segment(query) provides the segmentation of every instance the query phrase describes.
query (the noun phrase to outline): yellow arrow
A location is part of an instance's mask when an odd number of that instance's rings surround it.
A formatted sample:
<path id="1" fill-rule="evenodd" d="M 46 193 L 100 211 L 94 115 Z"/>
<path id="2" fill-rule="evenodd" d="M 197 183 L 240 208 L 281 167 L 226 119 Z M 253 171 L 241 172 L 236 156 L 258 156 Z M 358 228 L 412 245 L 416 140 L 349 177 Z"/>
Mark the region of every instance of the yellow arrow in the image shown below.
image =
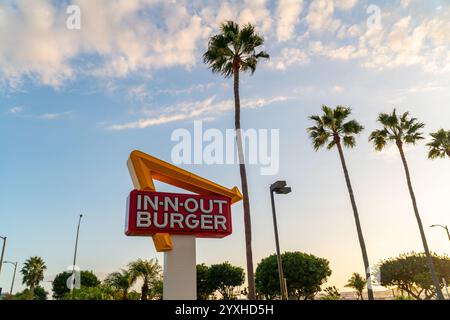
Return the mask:
<path id="1" fill-rule="evenodd" d="M 222 186 L 171 164 L 137 150 L 131 152 L 127 165 L 135 188 L 139 190 L 156 191 L 153 180 L 157 180 L 198 194 L 223 196 L 231 199 L 231 204 L 242 200 L 242 194 L 236 186 L 231 189 Z M 157 252 L 173 250 L 173 245 L 169 234 L 165 233 L 159 233 L 152 236 Z"/>

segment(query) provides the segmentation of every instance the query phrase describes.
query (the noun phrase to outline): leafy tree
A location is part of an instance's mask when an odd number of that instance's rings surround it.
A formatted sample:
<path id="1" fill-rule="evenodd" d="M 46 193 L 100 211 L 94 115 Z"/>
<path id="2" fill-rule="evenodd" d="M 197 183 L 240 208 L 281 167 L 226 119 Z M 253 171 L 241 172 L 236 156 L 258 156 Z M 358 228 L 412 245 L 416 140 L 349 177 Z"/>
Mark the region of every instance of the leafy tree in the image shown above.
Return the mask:
<path id="1" fill-rule="evenodd" d="M 432 141 L 427 144 L 429 148 L 428 158 L 433 159 L 439 158 L 443 158 L 447 155 L 450 159 L 450 130 L 447 131 L 443 129 L 441 129 L 434 133 L 431 133 Z"/>
<path id="2" fill-rule="evenodd" d="M 288 293 L 290 298 L 299 300 L 302 299 L 311 299 L 321 290 L 321 286 L 331 274 L 328 260 L 304 253 L 300 252 L 286 252 L 281 256 L 283 267 L 284 277 L 286 278 Z M 264 296 L 268 299 L 273 299 L 281 296 L 277 263 L 277 259 L 276 255 L 271 255 L 260 262 L 256 270 L 256 286 L 258 293 Z"/>
<path id="3" fill-rule="evenodd" d="M 133 281 L 133 278 L 129 270 L 122 269 L 118 272 L 115 272 L 108 275 L 104 282 L 115 289 L 122 292 L 122 300 L 128 300 L 128 291 L 132 285 Z"/>
<path id="4" fill-rule="evenodd" d="M 34 290 L 34 300 L 47 300 L 48 292 L 41 286 L 37 286 Z"/>
<path id="5" fill-rule="evenodd" d="M 139 278 L 143 281 L 141 293 L 141 300 L 147 300 L 151 289 L 155 285 L 156 281 L 160 281 L 161 268 L 156 260 L 146 260 L 138 259 L 128 265 L 131 276 L 133 281 L 131 282 L 134 283 Z"/>
<path id="6" fill-rule="evenodd" d="M 341 300 L 341 295 L 338 290 L 335 286 L 331 286 L 333 287 L 328 287 L 324 289 L 324 291 L 326 294 L 325 296 L 321 297 L 321 300 Z"/>
<path id="7" fill-rule="evenodd" d="M 94 287 L 82 287 L 79 289 L 75 289 L 71 292 L 64 294 L 64 300 L 115 300 L 120 298 L 116 295 L 117 291 L 112 287 L 104 284 L 99 285 Z"/>
<path id="8" fill-rule="evenodd" d="M 149 296 L 148 294 L 149 299 L 154 300 L 162 300 L 163 296 L 163 281 L 161 277 L 157 278 L 159 279 L 154 280 L 151 287 L 149 291 Z"/>
<path id="9" fill-rule="evenodd" d="M 207 51 L 203 55 L 204 63 L 208 65 L 212 72 L 220 74 L 226 78 L 233 77 L 234 81 L 235 126 L 236 132 L 237 147 L 240 166 L 240 170 L 243 198 L 244 217 L 246 248 L 247 267 L 248 285 L 249 285 L 248 296 L 251 300 L 255 299 L 255 290 L 252 249 L 251 244 L 252 240 L 250 206 L 248 192 L 248 187 L 241 131 L 241 119 L 240 115 L 241 111 L 239 89 L 239 82 L 240 72 L 249 72 L 252 74 L 255 72 L 258 61 L 262 59 L 268 59 L 269 55 L 263 51 L 256 52 L 258 48 L 264 44 L 264 38 L 257 34 L 253 25 L 248 24 L 241 27 L 236 23 L 232 21 L 227 21 L 220 26 L 220 33 L 210 38 Z"/>
<path id="10" fill-rule="evenodd" d="M 63 299 L 64 297 L 70 290 L 67 285 L 67 281 L 72 274 L 72 272 L 66 272 L 61 273 L 56 276 L 52 283 L 53 298 L 58 299 Z M 80 285 L 84 287 L 94 287 L 99 285 L 100 281 L 92 271 L 80 271 Z"/>
<path id="11" fill-rule="evenodd" d="M 139 292 L 135 291 L 130 291 L 128 294 L 128 300 L 140 300 L 141 298 L 141 294 Z"/>
<path id="12" fill-rule="evenodd" d="M 197 280 L 197 299 L 200 300 L 207 300 L 210 295 L 212 295 L 216 288 L 214 288 L 209 280 L 209 267 L 204 264 L 199 264 L 196 266 Z"/>
<path id="13" fill-rule="evenodd" d="M 41 257 L 36 256 L 28 259 L 21 270 L 22 276 L 22 283 L 27 285 L 30 290 L 32 296 L 34 296 L 35 289 L 44 278 L 44 272 L 47 268 L 44 261 Z"/>
<path id="14" fill-rule="evenodd" d="M 384 149 L 388 142 L 392 142 L 396 144 L 400 154 L 405 172 L 408 187 L 415 215 L 418 225 L 424 250 L 428 260 L 428 265 L 436 292 L 438 299 L 443 300 L 444 298 L 439 286 L 439 282 L 428 246 L 419 211 L 411 180 L 409 169 L 404 150 L 404 144 L 414 144 L 424 138 L 420 129 L 424 128 L 425 124 L 418 121 L 418 119 L 410 116 L 407 111 L 398 117 L 395 108 L 392 113 L 380 113 L 377 121 L 381 124 L 382 128 L 372 132 L 369 139 L 374 145 L 376 150 L 380 151 Z"/>
<path id="15" fill-rule="evenodd" d="M 334 109 L 323 104 L 322 109 L 323 114 L 321 116 L 317 115 L 310 116 L 310 120 L 314 121 L 315 125 L 307 129 L 313 142 L 313 146 L 316 151 L 325 146 L 329 150 L 337 148 L 340 158 L 351 203 L 353 212 L 360 246 L 366 274 L 366 279 L 370 279 L 370 266 L 364 238 L 360 222 L 359 215 L 346 163 L 342 146 L 349 148 L 353 148 L 356 144 L 355 135 L 359 134 L 364 128 L 355 120 L 347 120 L 351 113 L 350 107 L 338 106 Z M 368 295 L 370 300 L 373 300 L 373 290 L 368 286 Z"/>
<path id="16" fill-rule="evenodd" d="M 213 288 L 219 292 L 222 296 L 223 300 L 231 300 L 236 298 L 234 292 L 235 288 L 242 285 L 244 282 L 244 270 L 240 267 L 234 266 L 227 262 L 223 262 L 225 263 L 211 265 L 207 272 L 207 278 L 211 288 Z"/>
<path id="17" fill-rule="evenodd" d="M 367 280 L 362 277 L 359 273 L 353 273 L 351 278 L 350 278 L 345 286 L 346 287 L 352 288 L 356 290 L 357 295 L 358 299 L 364 300 L 363 297 L 363 290 L 367 283 Z"/>
<path id="18" fill-rule="evenodd" d="M 429 258 L 423 253 L 411 253 L 409 254 L 403 254 L 395 258 L 388 259 L 380 262 L 379 266 L 380 284 L 386 287 L 396 287 L 416 299 L 423 299 L 428 300 L 434 297 L 436 293 L 427 263 Z M 445 256 L 438 256 L 433 254 L 432 257 L 436 269 L 437 275 L 440 279 L 445 278 L 447 282 L 450 282 L 450 259 Z M 440 284 L 441 288 L 444 285 Z"/>
<path id="19" fill-rule="evenodd" d="M 13 295 L 9 295 L 4 299 L 7 300 L 47 300 L 48 293 L 44 288 L 40 286 L 36 286 L 34 289 L 34 293 L 29 289 L 28 288 L 24 290 Z"/>

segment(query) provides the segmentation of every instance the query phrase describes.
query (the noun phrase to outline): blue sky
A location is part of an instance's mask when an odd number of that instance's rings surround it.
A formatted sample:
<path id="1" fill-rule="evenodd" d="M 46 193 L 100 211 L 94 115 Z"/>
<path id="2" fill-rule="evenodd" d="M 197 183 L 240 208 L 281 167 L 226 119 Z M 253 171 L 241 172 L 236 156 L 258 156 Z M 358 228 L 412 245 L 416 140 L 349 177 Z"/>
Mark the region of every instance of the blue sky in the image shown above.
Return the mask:
<path id="1" fill-rule="evenodd" d="M 398 1 L 331 0 L 297 1 L 160 1 L 156 0 L 114 1 L 40 1 L 3 1 L 0 5 L 0 143 L 2 147 L 0 195 L 0 235 L 9 237 L 5 259 L 22 262 L 32 255 L 42 256 L 47 264 L 46 281 L 71 264 L 77 219 L 80 213 L 84 213 L 79 246 L 78 265 L 83 269 L 91 269 L 101 276 L 116 270 L 135 258 L 161 258 L 149 238 L 127 238 L 123 233 L 126 196 L 133 187 L 125 163 L 131 150 L 138 149 L 169 161 L 172 147 L 171 134 L 177 128 L 193 129 L 193 120 L 207 119 L 204 128 L 233 129 L 232 82 L 211 74 L 201 59 L 209 36 L 217 32 L 218 24 L 227 19 L 254 23 L 266 40 L 265 50 L 271 54 L 270 62 L 262 62 L 254 76 L 242 76 L 241 97 L 247 103 L 241 116 L 244 128 L 280 129 L 280 172 L 275 176 L 262 176 L 257 165 L 248 168 L 252 214 L 255 264 L 275 251 L 268 188 L 275 179 L 286 179 L 293 189 L 291 194 L 277 198 L 281 247 L 283 251 L 304 251 L 329 259 L 333 273 L 328 283 L 341 288 L 354 271 L 364 272 L 347 190 L 336 150 L 313 152 L 305 129 L 309 126 L 308 116 L 319 112 L 322 104 L 352 106 L 353 114 L 366 128 L 357 140 L 357 148 L 345 151 L 358 205 L 371 265 L 388 257 L 422 248 L 399 157 L 394 147 L 377 155 L 367 141 L 368 133 L 377 127 L 375 120 L 378 113 L 396 108 L 411 113 L 426 123 L 425 133 L 450 127 L 450 7 L 447 1 L 402 0 Z M 407 150 L 414 185 L 425 227 L 433 223 L 450 224 L 448 206 L 450 163 L 448 159 L 432 161 L 426 159 L 424 142 Z M 198 239 L 197 261 L 209 264 L 226 260 L 245 266 L 244 234 L 241 204 L 233 207 L 234 234 L 224 239 Z M 184 165 L 186 169 L 229 187 L 240 186 L 238 167 L 231 165 Z M 444 232 L 426 227 L 431 250 L 441 254 L 450 253 Z M 81 9 L 81 30 L 68 30 L 65 26 L 67 4 L 78 4 Z M 380 13 L 380 24 L 367 26 L 367 9 L 372 3 Z M 8 289 L 13 270 L 5 264 L 0 277 L 0 286 Z M 158 185 L 158 190 L 170 190 L 166 186 Z M 22 289 L 19 275 L 16 290 Z"/>

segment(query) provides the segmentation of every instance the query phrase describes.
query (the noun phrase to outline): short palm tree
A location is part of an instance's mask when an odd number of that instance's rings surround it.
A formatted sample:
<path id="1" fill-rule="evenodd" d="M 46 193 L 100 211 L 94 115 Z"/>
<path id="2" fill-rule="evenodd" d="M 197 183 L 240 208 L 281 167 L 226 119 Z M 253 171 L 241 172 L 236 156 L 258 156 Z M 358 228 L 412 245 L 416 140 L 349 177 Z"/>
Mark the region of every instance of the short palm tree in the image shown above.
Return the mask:
<path id="1" fill-rule="evenodd" d="M 352 288 L 356 290 L 358 299 L 364 300 L 363 297 L 363 291 L 367 283 L 367 280 L 362 277 L 359 273 L 353 273 L 351 278 L 350 278 L 345 286 L 346 287 Z"/>
<path id="2" fill-rule="evenodd" d="M 359 134 L 364 128 L 355 120 L 347 120 L 351 113 L 350 108 L 343 106 L 338 106 L 334 109 L 324 105 L 322 106 L 323 116 L 314 115 L 309 118 L 315 122 L 315 125 L 307 129 L 313 142 L 313 146 L 316 151 L 325 145 L 328 150 L 337 147 L 339 154 L 349 194 L 354 216 L 358 237 L 363 259 L 367 280 L 370 280 L 370 266 L 368 256 L 360 222 L 359 215 L 349 175 L 343 151 L 342 145 L 349 148 L 353 148 L 356 144 L 355 135 Z M 373 292 L 370 284 L 368 287 L 368 295 L 370 300 L 373 300 Z"/>
<path id="3" fill-rule="evenodd" d="M 145 260 L 139 259 L 133 262 L 128 265 L 130 274 L 131 274 L 132 282 L 133 284 L 139 277 L 143 281 L 141 293 L 141 300 L 147 300 L 150 288 L 156 281 L 160 279 L 161 268 L 156 260 L 150 259 L 152 260 Z"/>
<path id="4" fill-rule="evenodd" d="M 133 278 L 131 272 L 127 270 L 121 268 L 120 272 L 116 272 L 109 274 L 105 280 L 105 283 L 109 285 L 115 289 L 118 290 L 122 291 L 122 299 L 124 300 L 128 300 L 128 291 L 132 285 L 133 283 Z"/>
<path id="5" fill-rule="evenodd" d="M 435 159 L 439 157 L 443 158 L 447 155 L 450 159 L 450 130 L 447 131 L 443 129 L 441 129 L 436 132 L 430 134 L 433 139 L 430 143 L 426 144 L 429 148 L 428 158 Z"/>
<path id="6" fill-rule="evenodd" d="M 31 292 L 34 297 L 34 291 L 41 281 L 43 281 L 44 276 L 44 272 L 47 268 L 44 261 L 41 257 L 36 256 L 34 257 L 30 257 L 25 263 L 21 270 L 22 276 L 22 283 L 27 285 Z"/>
<path id="7" fill-rule="evenodd" d="M 381 124 L 382 128 L 372 132 L 369 138 L 369 141 L 373 142 L 376 151 L 380 151 L 384 149 L 388 142 L 394 142 L 398 148 L 401 157 L 405 172 L 408 187 L 415 215 L 418 225 L 429 268 L 435 288 L 438 299 L 443 299 L 443 297 L 435 270 L 432 258 L 430 254 L 426 238 L 418 208 L 416 198 L 413 189 L 408 165 L 404 151 L 404 144 L 414 144 L 418 141 L 424 139 L 421 130 L 426 126 L 415 118 L 410 116 L 408 112 L 406 112 L 399 116 L 394 108 L 393 113 L 380 113 L 377 121 Z"/>
<path id="8" fill-rule="evenodd" d="M 253 265 L 253 259 L 251 243 L 251 220 L 247 178 L 241 131 L 239 84 L 239 80 L 240 72 L 249 72 L 253 74 L 260 59 L 268 59 L 269 55 L 263 51 L 257 52 L 257 48 L 263 45 L 264 39 L 255 32 L 255 27 L 250 24 L 245 25 L 241 28 L 237 23 L 229 21 L 222 24 L 220 28 L 220 33 L 212 37 L 209 41 L 208 49 L 203 56 L 204 63 L 208 65 L 212 72 L 220 74 L 226 78 L 233 77 L 234 81 L 235 125 L 238 155 L 240 166 L 240 173 L 243 197 L 244 221 L 245 229 L 246 249 L 248 284 L 248 295 L 249 299 L 255 299 L 255 285 Z"/>

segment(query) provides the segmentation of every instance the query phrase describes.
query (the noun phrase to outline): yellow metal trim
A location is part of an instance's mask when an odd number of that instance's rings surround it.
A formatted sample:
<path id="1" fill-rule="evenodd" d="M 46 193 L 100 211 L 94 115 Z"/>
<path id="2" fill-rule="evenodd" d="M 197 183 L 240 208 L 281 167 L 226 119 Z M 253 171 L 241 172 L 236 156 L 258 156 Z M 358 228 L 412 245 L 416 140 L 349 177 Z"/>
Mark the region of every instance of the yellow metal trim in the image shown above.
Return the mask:
<path id="1" fill-rule="evenodd" d="M 169 251 L 173 249 L 173 244 L 170 235 L 166 233 L 157 233 L 152 236 L 155 248 L 156 248 L 157 252 L 162 252 Z"/>

